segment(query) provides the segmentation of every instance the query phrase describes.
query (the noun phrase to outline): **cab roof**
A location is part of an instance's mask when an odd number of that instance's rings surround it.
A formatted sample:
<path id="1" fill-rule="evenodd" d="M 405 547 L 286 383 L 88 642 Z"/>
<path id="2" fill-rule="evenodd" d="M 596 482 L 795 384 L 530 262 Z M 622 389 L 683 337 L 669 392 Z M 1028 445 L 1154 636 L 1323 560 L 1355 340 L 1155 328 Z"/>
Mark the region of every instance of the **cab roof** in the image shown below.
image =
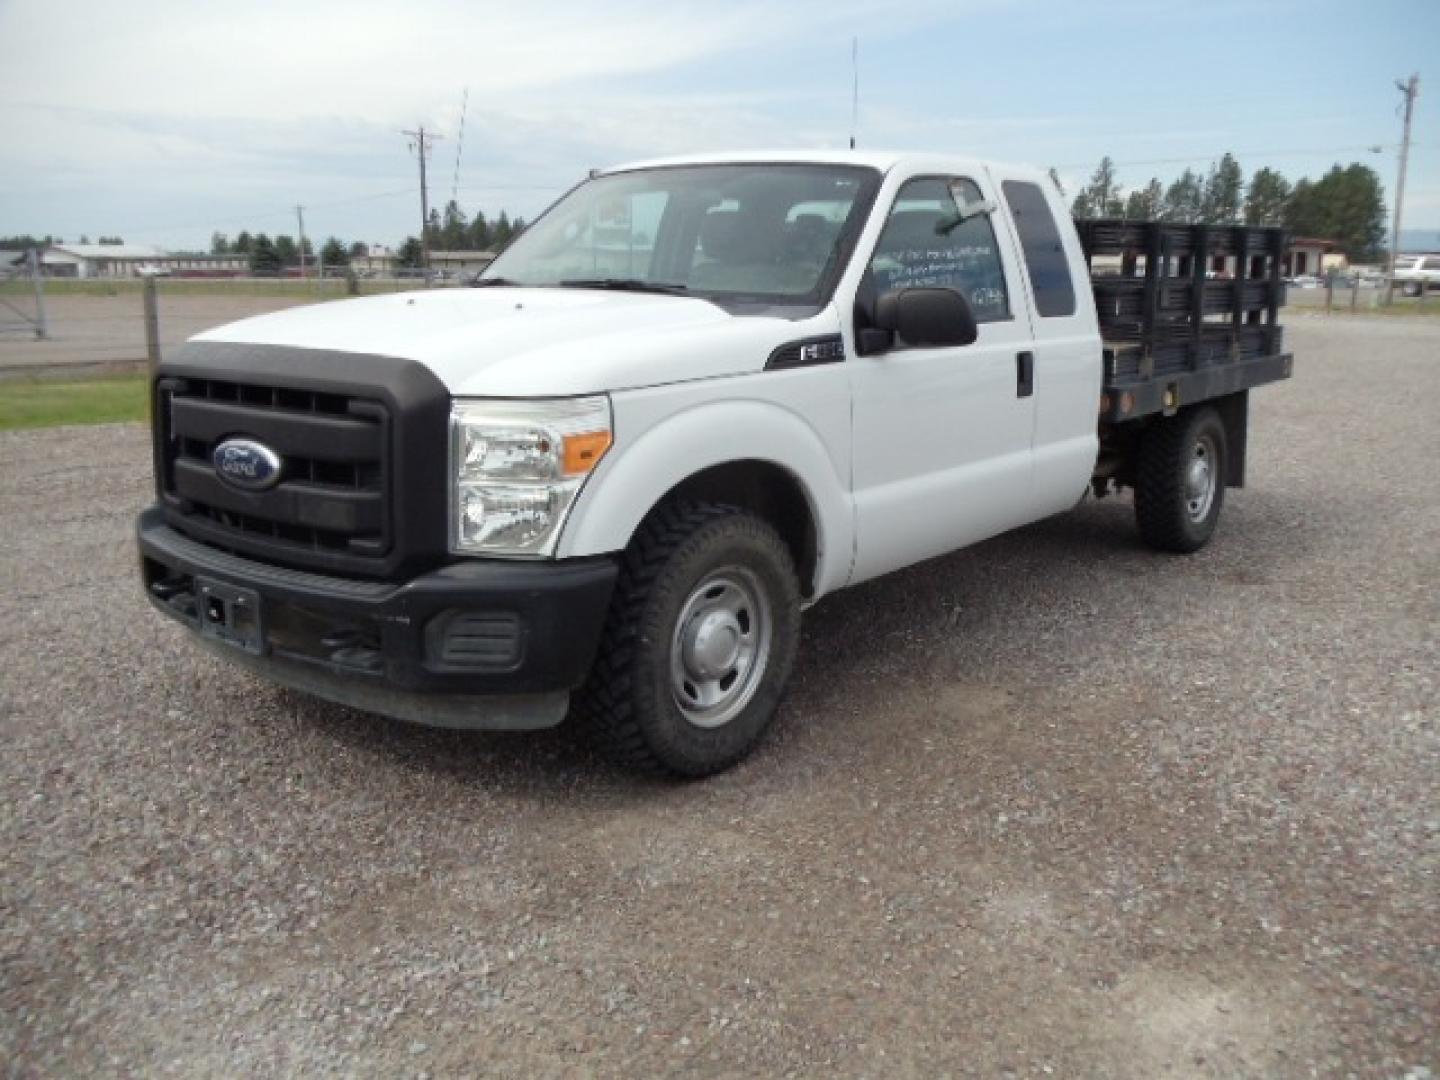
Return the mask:
<path id="1" fill-rule="evenodd" d="M 933 168 L 938 171 L 987 165 L 1012 176 L 1024 175 L 1040 179 L 1044 177 L 1043 170 L 1030 166 L 996 162 L 962 155 L 911 152 L 886 150 L 812 149 L 793 150 L 762 150 L 728 151 L 667 157 L 631 162 L 597 170 L 600 175 L 652 168 L 714 164 L 782 163 L 789 164 L 828 164 L 872 167 L 884 173 L 902 164 Z"/>

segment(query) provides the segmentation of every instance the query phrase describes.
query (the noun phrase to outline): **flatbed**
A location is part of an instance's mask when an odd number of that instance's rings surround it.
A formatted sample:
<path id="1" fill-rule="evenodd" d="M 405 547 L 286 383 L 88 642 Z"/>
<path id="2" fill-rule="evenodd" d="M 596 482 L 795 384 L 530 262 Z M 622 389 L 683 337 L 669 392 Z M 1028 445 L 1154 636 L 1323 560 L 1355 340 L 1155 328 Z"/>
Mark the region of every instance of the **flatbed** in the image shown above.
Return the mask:
<path id="1" fill-rule="evenodd" d="M 1075 221 L 1090 272 L 1103 346 L 1104 370 L 1101 421 L 1116 424 L 1155 414 L 1172 414 L 1185 405 L 1237 393 L 1291 376 L 1293 357 L 1284 351 L 1279 311 L 1285 304 L 1285 284 L 1280 274 L 1287 236 L 1282 228 L 1090 219 Z"/>

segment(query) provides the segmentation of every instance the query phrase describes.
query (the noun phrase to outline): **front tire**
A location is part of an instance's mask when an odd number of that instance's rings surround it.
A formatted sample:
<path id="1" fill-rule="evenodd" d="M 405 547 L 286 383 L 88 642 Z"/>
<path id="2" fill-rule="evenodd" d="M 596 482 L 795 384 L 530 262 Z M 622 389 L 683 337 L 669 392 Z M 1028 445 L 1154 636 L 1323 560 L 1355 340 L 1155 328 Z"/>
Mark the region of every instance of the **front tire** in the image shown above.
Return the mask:
<path id="1" fill-rule="evenodd" d="M 1184 554 L 1193 553 L 1207 544 L 1215 532 L 1223 505 L 1228 456 L 1225 428 L 1216 410 L 1206 407 L 1159 420 L 1143 433 L 1139 443 L 1134 502 L 1138 527 L 1144 541 L 1155 550 Z"/>
<path id="2" fill-rule="evenodd" d="M 752 749 L 770 723 L 790 674 L 799 640 L 800 598 L 797 577 L 789 550 L 774 528 L 758 516 L 734 507 L 714 503 L 680 502 L 662 506 L 644 523 L 623 556 L 621 572 L 597 659 L 577 701 L 577 717 L 606 754 L 625 765 L 687 777 L 709 776 L 734 764 Z"/>

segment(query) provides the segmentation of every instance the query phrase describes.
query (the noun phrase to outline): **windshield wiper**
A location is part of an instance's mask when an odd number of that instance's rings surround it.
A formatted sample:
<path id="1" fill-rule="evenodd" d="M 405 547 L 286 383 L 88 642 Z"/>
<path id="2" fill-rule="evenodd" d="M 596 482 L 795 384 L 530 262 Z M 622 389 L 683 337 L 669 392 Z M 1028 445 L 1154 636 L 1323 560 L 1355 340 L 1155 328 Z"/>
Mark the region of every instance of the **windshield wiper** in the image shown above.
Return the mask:
<path id="1" fill-rule="evenodd" d="M 563 287 L 605 289 L 621 291 L 647 292 L 678 295 L 688 291 L 687 285 L 655 282 L 632 278 L 594 278 L 562 280 L 559 284 Z"/>
<path id="2" fill-rule="evenodd" d="M 486 287 L 518 286 L 518 283 L 503 277 L 494 277 L 490 278 L 476 278 L 470 285 L 477 288 Z"/>

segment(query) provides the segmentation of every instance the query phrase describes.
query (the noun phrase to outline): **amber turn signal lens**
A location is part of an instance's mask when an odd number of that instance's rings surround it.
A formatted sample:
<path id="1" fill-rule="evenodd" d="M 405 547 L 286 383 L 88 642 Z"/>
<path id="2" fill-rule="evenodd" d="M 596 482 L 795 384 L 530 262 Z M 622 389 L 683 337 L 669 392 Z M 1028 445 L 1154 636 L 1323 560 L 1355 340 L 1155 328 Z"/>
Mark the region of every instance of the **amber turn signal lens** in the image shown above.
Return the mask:
<path id="1" fill-rule="evenodd" d="M 611 434 L 607 431 L 599 431 L 566 436 L 564 440 L 563 467 L 566 475 L 576 475 L 588 473 L 596 466 L 612 443 Z"/>

